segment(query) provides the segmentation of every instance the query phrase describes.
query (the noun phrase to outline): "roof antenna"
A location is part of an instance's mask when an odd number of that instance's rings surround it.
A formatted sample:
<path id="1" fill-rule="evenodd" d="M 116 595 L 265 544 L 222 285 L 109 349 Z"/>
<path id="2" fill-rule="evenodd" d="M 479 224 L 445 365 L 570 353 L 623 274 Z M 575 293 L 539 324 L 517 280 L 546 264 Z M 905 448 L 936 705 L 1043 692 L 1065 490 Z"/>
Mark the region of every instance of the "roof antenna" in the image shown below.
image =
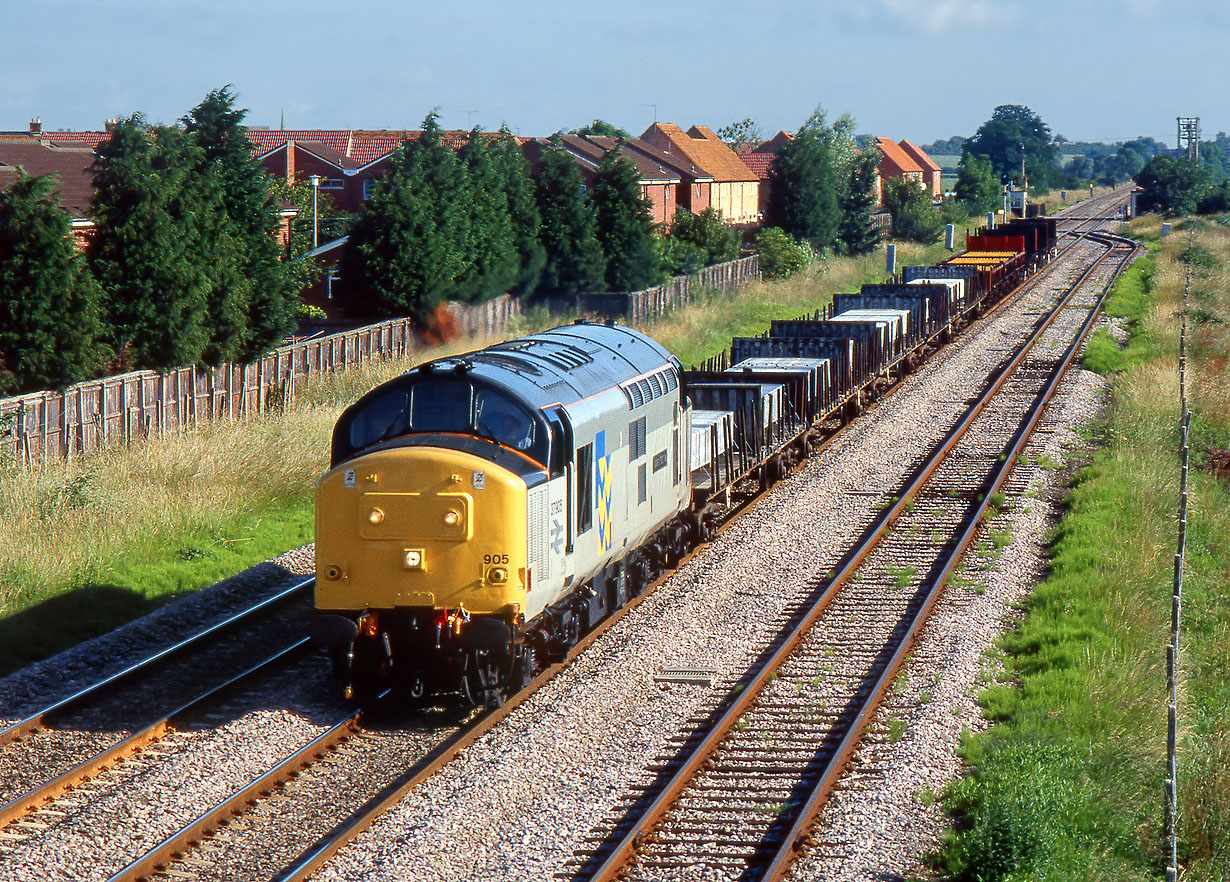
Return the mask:
<path id="1" fill-rule="evenodd" d="M 284 107 L 281 111 L 280 126 L 280 130 L 285 130 Z"/>

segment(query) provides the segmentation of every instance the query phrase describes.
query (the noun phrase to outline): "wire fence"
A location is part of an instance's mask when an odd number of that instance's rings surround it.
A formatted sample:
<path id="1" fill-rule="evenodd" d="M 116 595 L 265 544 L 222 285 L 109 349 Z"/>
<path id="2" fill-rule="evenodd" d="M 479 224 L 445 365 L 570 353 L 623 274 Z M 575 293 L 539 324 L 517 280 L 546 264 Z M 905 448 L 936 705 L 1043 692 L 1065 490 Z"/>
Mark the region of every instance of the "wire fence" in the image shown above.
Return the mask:
<path id="1" fill-rule="evenodd" d="M 1191 266 L 1189 262 L 1186 271 L 1182 305 L 1179 349 L 1180 433 L 1180 484 L 1177 545 L 1174 557 L 1170 641 L 1166 646 L 1167 666 L 1167 752 L 1164 788 L 1164 822 L 1168 856 L 1166 871 L 1167 882 L 1175 882 L 1178 877 L 1177 829 L 1179 820 L 1178 802 L 1177 755 L 1178 720 L 1177 710 L 1178 698 L 1177 671 L 1188 516 L 1189 441 L 1191 417 L 1187 395 L 1186 373 L 1188 300 L 1191 284 Z"/>

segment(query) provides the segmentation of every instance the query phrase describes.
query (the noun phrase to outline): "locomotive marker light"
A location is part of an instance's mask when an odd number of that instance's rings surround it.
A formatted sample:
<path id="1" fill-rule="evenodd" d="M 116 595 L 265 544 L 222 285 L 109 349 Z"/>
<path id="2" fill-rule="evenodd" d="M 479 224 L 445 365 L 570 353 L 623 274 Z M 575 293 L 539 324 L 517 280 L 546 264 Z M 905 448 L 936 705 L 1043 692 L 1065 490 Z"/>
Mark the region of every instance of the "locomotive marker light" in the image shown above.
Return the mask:
<path id="1" fill-rule="evenodd" d="M 424 570 L 424 553 L 422 549 L 405 549 L 403 553 L 403 565 L 406 570 Z"/>
<path id="2" fill-rule="evenodd" d="M 444 514 L 443 519 L 445 525 L 452 527 L 458 525 L 461 520 L 461 516 L 460 512 L 451 509 Z"/>
<path id="3" fill-rule="evenodd" d="M 383 511 L 378 508 L 373 508 L 368 515 L 368 520 L 372 525 L 377 525 L 383 522 L 385 516 Z"/>

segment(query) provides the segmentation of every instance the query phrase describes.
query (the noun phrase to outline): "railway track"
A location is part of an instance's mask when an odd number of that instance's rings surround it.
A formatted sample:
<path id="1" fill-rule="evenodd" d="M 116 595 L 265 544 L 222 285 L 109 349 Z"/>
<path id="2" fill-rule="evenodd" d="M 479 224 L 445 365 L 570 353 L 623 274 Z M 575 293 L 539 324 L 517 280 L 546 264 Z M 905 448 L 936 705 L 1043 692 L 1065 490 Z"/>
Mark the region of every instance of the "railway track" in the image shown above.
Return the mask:
<path id="1" fill-rule="evenodd" d="M 313 581 L 305 579 L 233 615 L 30 714 L 0 730 L 0 753 L 4 770 L 0 777 L 0 847 L 40 832 L 48 827 L 46 817 L 65 814 L 59 800 L 119 764 L 134 761 L 180 726 L 249 685 L 303 656 L 309 643 L 298 636 L 303 624 L 292 611 L 304 612 Z M 259 632 L 278 647 L 266 653 L 267 644 L 252 637 Z"/>
<path id="2" fill-rule="evenodd" d="M 687 878 L 782 879 L 812 839 L 810 829 L 899 671 L 958 561 L 967 550 L 1066 369 L 1088 333 L 1105 290 L 1136 253 L 1137 245 L 1114 243 L 1080 280 L 1053 319 L 1041 325 L 1030 341 L 971 407 L 962 421 L 920 466 L 835 572 L 815 582 L 814 600 L 796 615 L 764 662 L 742 679 L 719 717 L 692 733 L 652 787 L 629 796 L 629 806 L 582 860 L 571 878 L 589 880 Z"/>
<path id="3" fill-rule="evenodd" d="M 159 875 L 213 877 L 229 873 L 284 879 L 304 878 L 387 809 L 499 723 L 507 715 L 621 618 L 622 614 L 608 621 L 573 650 L 566 661 L 549 669 L 499 711 L 467 720 L 439 714 L 416 718 L 409 723 L 383 718 L 379 707 L 365 715 L 346 715 L 291 755 L 184 825 L 182 829 L 114 875 L 115 879 L 146 878 Z M 754 505 L 758 495 L 749 491 L 738 508 Z"/>

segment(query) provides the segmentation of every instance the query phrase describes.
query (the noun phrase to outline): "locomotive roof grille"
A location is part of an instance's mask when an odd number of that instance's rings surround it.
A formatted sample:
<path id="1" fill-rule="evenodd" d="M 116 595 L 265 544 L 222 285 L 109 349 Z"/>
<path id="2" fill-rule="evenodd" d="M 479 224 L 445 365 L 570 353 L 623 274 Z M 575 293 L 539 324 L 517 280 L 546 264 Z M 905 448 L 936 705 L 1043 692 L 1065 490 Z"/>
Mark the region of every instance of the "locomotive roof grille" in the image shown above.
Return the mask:
<path id="1" fill-rule="evenodd" d="M 630 406 L 634 408 L 639 407 L 669 392 L 678 389 L 678 380 L 673 370 L 664 368 L 650 375 L 626 382 L 620 385 L 620 389 L 624 392 Z"/>

